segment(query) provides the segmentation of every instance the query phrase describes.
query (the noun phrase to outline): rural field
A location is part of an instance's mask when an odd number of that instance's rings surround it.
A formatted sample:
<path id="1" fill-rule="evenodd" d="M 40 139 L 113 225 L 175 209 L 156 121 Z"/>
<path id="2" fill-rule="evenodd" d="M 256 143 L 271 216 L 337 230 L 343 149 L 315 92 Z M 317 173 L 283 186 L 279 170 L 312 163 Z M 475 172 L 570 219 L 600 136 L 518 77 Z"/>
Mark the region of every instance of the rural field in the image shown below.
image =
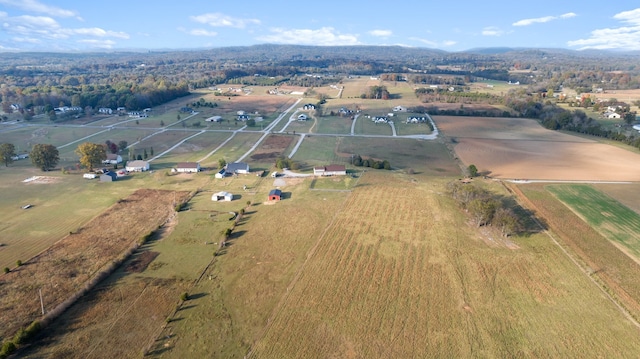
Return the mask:
<path id="1" fill-rule="evenodd" d="M 322 110 L 326 116 L 288 123 L 302 105 L 317 100 L 290 95 L 267 95 L 270 87 L 250 86 L 237 91 L 238 96 L 217 96 L 209 90 L 152 110 L 150 119 L 103 119 L 92 125 L 54 126 L 43 123 L 0 131 L 0 143 L 15 138 L 21 149 L 46 140 L 60 147 L 63 167 L 77 164 L 76 145 L 83 142 L 128 141 L 134 154 L 150 153 L 152 171 L 132 174 L 112 183 L 84 180 L 79 170 L 40 172 L 23 159 L 0 169 L 0 234 L 0 266 L 11 269 L 0 277 L 0 307 L 6 320 L 0 336 L 4 341 L 40 315 L 38 290 L 42 289 L 47 313 L 119 258 L 124 262 L 49 325 L 35 342 L 20 350 L 19 357 L 170 358 L 297 358 L 576 357 L 636 357 L 640 350 L 640 268 L 638 262 L 640 227 L 639 154 L 590 139 L 546 130 L 530 119 L 433 116 L 442 136 L 432 140 L 400 137 L 431 133 L 426 125 L 404 124 L 406 113 L 399 114 L 394 138 L 389 124 L 375 124 L 364 115 L 385 115 L 395 106 L 421 106 L 409 84 L 359 77 L 345 80 L 338 88 L 317 89 L 332 96 Z M 521 232 L 505 239 L 493 226 L 475 227 L 447 190 L 449 182 L 459 180 L 468 164 L 474 164 L 489 178 L 476 177 L 471 184 L 489 190 L 515 209 L 524 225 Z M 252 171 L 281 171 L 273 166 L 277 157 L 291 155 L 305 175 L 316 165 L 345 164 L 350 175 L 339 178 L 304 178 L 240 175 L 214 179 L 219 160 L 249 162 Z M 367 100 L 359 97 L 370 86 L 383 84 L 392 92 L 393 100 Z M 391 171 L 352 166 L 353 155 L 390 163 Z M 184 161 L 200 161 L 205 172 L 177 175 L 169 170 Z M 351 137 L 351 118 L 327 115 L 343 106 L 362 111 Z M 218 106 L 199 108 L 197 114 L 180 114 L 177 109 L 201 98 Z M 239 110 L 265 119 L 249 129 L 234 121 Z M 234 194 L 231 202 L 212 202 L 212 195 L 222 190 Z M 498 179 L 549 180 L 554 183 L 504 183 Z M 563 181 L 631 181 L 636 183 L 574 184 Z M 282 191 L 282 201 L 267 201 L 267 193 L 277 188 Z M 225 119 L 220 125 L 203 121 L 214 114 Z M 174 204 L 189 201 L 178 212 Z M 286 92 L 301 90 L 293 87 L 279 89 Z"/>
<path id="2" fill-rule="evenodd" d="M 496 178 L 509 179 L 552 180 L 619 181 L 640 181 L 640 167 L 636 165 L 640 159 L 640 155 L 636 153 L 588 139 L 545 129 L 535 121 L 526 119 L 433 116 L 436 123 L 455 151 L 456 155 L 467 165 L 475 164 L 480 172 L 485 172 Z"/>

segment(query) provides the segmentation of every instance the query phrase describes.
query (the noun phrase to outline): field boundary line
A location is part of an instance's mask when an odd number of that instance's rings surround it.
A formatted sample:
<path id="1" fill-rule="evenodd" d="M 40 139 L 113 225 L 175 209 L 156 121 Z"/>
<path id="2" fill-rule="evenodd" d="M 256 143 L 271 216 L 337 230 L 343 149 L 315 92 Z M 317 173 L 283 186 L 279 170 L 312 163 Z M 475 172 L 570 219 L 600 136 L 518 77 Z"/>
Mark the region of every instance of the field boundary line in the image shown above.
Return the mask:
<path id="1" fill-rule="evenodd" d="M 341 205 L 340 210 L 336 211 L 330 221 L 324 229 L 316 242 L 307 254 L 306 258 L 300 266 L 293 278 L 287 287 L 286 292 L 284 292 L 268 319 L 266 324 L 250 347 L 247 353 L 244 357 L 246 359 L 252 357 L 254 348 L 267 333 L 271 327 L 275 319 L 280 313 L 290 294 L 301 276 L 309 261 L 315 254 L 319 246 L 324 240 L 330 228 L 334 226 L 336 219 L 343 213 L 346 201 L 350 198 L 352 191 L 346 196 Z"/>
<path id="2" fill-rule="evenodd" d="M 565 248 L 564 248 L 551 232 L 542 225 L 538 218 L 532 215 L 531 218 L 542 230 L 544 234 L 552 240 L 552 241 L 589 280 L 599 289 L 610 302 L 614 304 L 621 313 L 625 317 L 634 325 L 640 330 L 640 324 L 622 304 L 620 303 L 608 292 L 603 287 L 591 274 L 588 270 L 584 268 L 572 254 Z M 525 195 L 518 188 L 514 189 L 510 186 L 507 186 L 504 181 L 500 181 L 509 192 L 515 194 L 517 202 L 522 206 L 531 210 L 537 209 L 535 205 L 529 202 Z M 523 197 L 526 199 L 527 207 L 521 199 Z"/>

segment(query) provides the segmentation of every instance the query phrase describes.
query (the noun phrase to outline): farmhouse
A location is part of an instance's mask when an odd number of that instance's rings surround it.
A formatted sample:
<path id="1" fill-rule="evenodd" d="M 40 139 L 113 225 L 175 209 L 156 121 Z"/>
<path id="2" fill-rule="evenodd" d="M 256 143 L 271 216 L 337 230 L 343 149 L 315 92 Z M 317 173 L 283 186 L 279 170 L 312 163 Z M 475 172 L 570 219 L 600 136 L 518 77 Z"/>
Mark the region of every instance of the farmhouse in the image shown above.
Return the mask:
<path id="1" fill-rule="evenodd" d="M 114 111 L 110 108 L 105 108 L 103 107 L 98 109 L 98 113 L 102 114 L 106 114 L 111 115 L 113 112 Z"/>
<path id="2" fill-rule="evenodd" d="M 105 164 L 110 164 L 114 165 L 120 163 L 122 163 L 123 160 L 121 156 L 117 154 L 108 153 L 107 156 L 106 160 L 103 160 L 102 163 Z"/>
<path id="3" fill-rule="evenodd" d="M 280 189 L 274 189 L 269 192 L 268 199 L 270 201 L 280 201 L 282 196 L 282 193 Z"/>
<path id="4" fill-rule="evenodd" d="M 316 109 L 316 105 L 312 104 L 306 104 L 303 106 L 303 110 L 314 110 Z"/>
<path id="5" fill-rule="evenodd" d="M 314 167 L 314 176 L 331 176 L 346 175 L 346 169 L 344 165 L 343 165 L 331 164 L 333 165 L 323 166 L 318 166 Z"/>
<path id="6" fill-rule="evenodd" d="M 604 114 L 605 118 L 612 119 L 620 119 L 621 117 L 621 115 L 615 112 L 607 112 Z"/>
<path id="7" fill-rule="evenodd" d="M 240 121 L 248 121 L 250 118 L 250 116 L 246 114 L 240 114 L 242 115 L 238 115 L 237 120 Z"/>
<path id="8" fill-rule="evenodd" d="M 227 164 L 226 168 L 226 172 L 228 173 L 235 174 L 244 174 L 249 173 L 249 166 L 247 163 L 241 162 L 233 162 L 235 163 L 231 163 Z"/>
<path id="9" fill-rule="evenodd" d="M 220 170 L 213 176 L 216 178 L 224 178 L 226 175 L 226 171 L 224 168 Z"/>
<path id="10" fill-rule="evenodd" d="M 176 172 L 185 173 L 195 173 L 200 171 L 201 170 L 200 165 L 198 162 L 182 162 L 177 164 L 175 170 Z"/>
<path id="11" fill-rule="evenodd" d="M 112 182 L 116 180 L 117 178 L 117 174 L 114 172 L 106 172 L 100 176 L 100 182 Z"/>
<path id="12" fill-rule="evenodd" d="M 302 121 L 306 121 L 308 119 L 307 115 L 303 114 L 299 114 L 301 115 L 298 115 L 297 120 Z"/>
<path id="13" fill-rule="evenodd" d="M 372 121 L 375 123 L 388 123 L 388 118 L 384 116 L 374 116 L 373 118 L 372 116 Z"/>
<path id="14" fill-rule="evenodd" d="M 228 192 L 222 191 L 220 192 L 214 193 L 212 196 L 212 201 L 232 201 L 233 199 L 233 194 L 232 194 Z"/>
<path id="15" fill-rule="evenodd" d="M 131 172 L 143 172 L 149 170 L 150 167 L 148 162 L 147 161 L 139 160 L 135 160 L 133 161 L 128 161 L 125 167 L 126 171 Z"/>
<path id="16" fill-rule="evenodd" d="M 406 123 L 426 123 L 427 121 L 426 117 L 416 116 L 411 116 L 407 118 Z"/>

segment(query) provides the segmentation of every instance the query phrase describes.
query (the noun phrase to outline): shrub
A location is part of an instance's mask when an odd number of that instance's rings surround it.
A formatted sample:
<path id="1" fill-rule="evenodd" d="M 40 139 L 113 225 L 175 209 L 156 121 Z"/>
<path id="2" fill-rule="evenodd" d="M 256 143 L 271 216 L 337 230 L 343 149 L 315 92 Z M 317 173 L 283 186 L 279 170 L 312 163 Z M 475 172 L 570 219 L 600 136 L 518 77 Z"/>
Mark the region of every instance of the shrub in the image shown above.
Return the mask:
<path id="1" fill-rule="evenodd" d="M 0 358 L 6 358 L 10 355 L 14 353 L 16 350 L 16 346 L 12 341 L 8 341 L 3 344 L 1 349 L 0 350 Z"/>
<path id="2" fill-rule="evenodd" d="M 23 262 L 21 260 L 17 260 L 16 263 L 17 266 L 19 267 L 23 265 Z"/>
<path id="3" fill-rule="evenodd" d="M 10 268 L 6 267 L 4 267 L 4 273 L 9 273 L 10 272 Z"/>
<path id="4" fill-rule="evenodd" d="M 189 298 L 189 294 L 187 292 L 183 292 L 180 297 L 181 300 L 183 301 L 187 301 Z"/>

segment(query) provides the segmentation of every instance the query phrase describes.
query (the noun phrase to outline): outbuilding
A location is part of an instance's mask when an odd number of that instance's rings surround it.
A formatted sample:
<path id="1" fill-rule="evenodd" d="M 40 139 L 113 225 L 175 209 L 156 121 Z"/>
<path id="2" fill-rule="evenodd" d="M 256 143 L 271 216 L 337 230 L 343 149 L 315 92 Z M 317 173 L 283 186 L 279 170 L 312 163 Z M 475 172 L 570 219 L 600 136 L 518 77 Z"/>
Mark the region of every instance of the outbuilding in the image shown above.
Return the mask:
<path id="1" fill-rule="evenodd" d="M 282 196 L 282 193 L 280 189 L 274 189 L 269 192 L 268 200 L 271 201 L 280 201 Z"/>
<path id="2" fill-rule="evenodd" d="M 223 169 L 220 169 L 214 176 L 215 178 L 219 178 L 220 179 L 225 177 L 226 175 L 226 171 L 223 167 Z"/>
<path id="3" fill-rule="evenodd" d="M 126 171 L 131 172 L 143 172 L 149 170 L 150 166 L 149 167 L 149 162 L 141 160 L 135 160 L 133 161 L 128 161 L 125 167 Z"/>
<path id="4" fill-rule="evenodd" d="M 212 201 L 232 201 L 233 199 L 233 194 L 232 194 L 228 192 L 221 191 L 221 192 L 214 193 L 212 196 Z"/>
<path id="5" fill-rule="evenodd" d="M 201 170 L 200 165 L 198 162 L 182 162 L 177 164 L 175 168 L 176 172 L 185 173 L 196 173 L 200 171 Z"/>
<path id="6" fill-rule="evenodd" d="M 100 182 L 112 182 L 116 180 L 117 178 L 117 174 L 114 172 L 105 172 L 107 173 L 103 173 L 100 177 Z"/>

